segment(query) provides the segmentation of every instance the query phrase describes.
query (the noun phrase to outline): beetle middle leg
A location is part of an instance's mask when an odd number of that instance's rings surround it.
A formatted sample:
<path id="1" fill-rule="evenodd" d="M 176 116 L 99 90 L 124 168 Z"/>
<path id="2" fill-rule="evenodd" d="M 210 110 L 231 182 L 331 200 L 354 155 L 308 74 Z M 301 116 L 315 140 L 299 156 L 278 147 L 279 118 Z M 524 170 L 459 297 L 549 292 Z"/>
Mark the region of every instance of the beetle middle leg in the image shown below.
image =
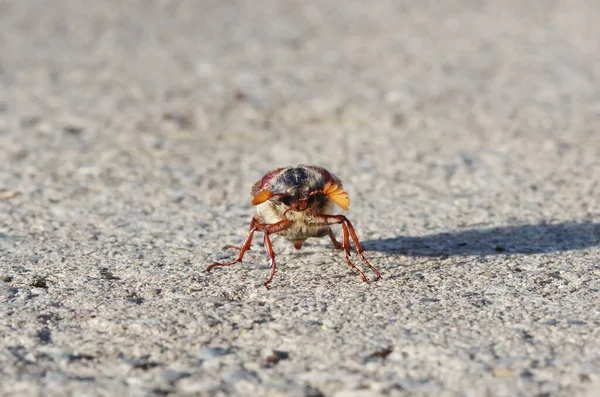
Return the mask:
<path id="1" fill-rule="evenodd" d="M 223 248 L 223 250 L 230 248 L 238 249 L 240 251 L 236 259 L 230 262 L 224 263 L 215 263 L 207 267 L 207 272 L 211 270 L 215 267 L 230 266 L 236 263 L 241 263 L 244 255 L 250 248 L 253 238 L 254 232 L 258 230 L 259 220 L 259 216 L 254 216 L 251 222 L 249 232 L 241 247 L 237 247 L 232 245 L 228 245 Z"/>
<path id="2" fill-rule="evenodd" d="M 234 261 L 223 263 L 215 263 L 207 267 L 207 271 L 211 270 L 215 267 L 219 267 L 230 266 L 236 263 L 241 263 L 245 252 L 249 250 L 253 239 L 254 232 L 259 231 L 264 233 L 264 245 L 271 262 L 272 271 L 268 280 L 264 284 L 266 288 L 269 288 L 269 284 L 273 279 L 276 269 L 275 255 L 272 246 L 269 236 L 271 234 L 280 232 L 292 225 L 293 221 L 289 219 L 285 219 L 279 222 L 272 224 L 267 224 L 261 223 L 259 217 L 255 216 L 252 221 L 250 226 L 250 230 L 243 244 L 239 248 L 240 252 Z M 230 246 L 237 249 L 238 247 Z"/>
<path id="3" fill-rule="evenodd" d="M 380 272 L 372 265 L 369 262 L 363 254 L 363 250 L 358 239 L 358 237 L 351 222 L 343 215 L 335 215 L 313 214 L 313 218 L 315 219 L 314 223 L 320 225 L 326 225 L 341 224 L 343 233 L 343 247 L 346 259 L 350 267 L 360 273 L 362 281 L 366 283 L 367 279 L 364 273 L 354 265 L 350 259 L 350 236 L 352 239 L 357 253 L 361 259 L 376 275 L 376 280 L 381 278 Z"/>
<path id="4" fill-rule="evenodd" d="M 255 215 L 252 220 L 249 228 L 250 232 L 254 229 L 259 222 L 260 224 L 260 217 L 257 215 Z M 241 252 L 243 245 L 239 247 L 231 244 L 228 244 L 221 249 L 225 251 L 228 249 L 235 249 Z M 246 251 L 251 251 L 251 247 L 247 247 Z"/>

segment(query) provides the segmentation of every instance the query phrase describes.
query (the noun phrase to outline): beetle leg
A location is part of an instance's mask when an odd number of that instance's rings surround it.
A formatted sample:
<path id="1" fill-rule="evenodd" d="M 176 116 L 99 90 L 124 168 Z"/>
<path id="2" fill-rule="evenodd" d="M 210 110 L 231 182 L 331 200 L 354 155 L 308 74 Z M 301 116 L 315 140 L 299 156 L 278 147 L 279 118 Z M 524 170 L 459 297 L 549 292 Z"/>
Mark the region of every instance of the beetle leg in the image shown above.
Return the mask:
<path id="1" fill-rule="evenodd" d="M 271 263 L 272 270 L 269 279 L 264 284 L 267 289 L 273 278 L 276 270 L 275 256 L 269 236 L 271 234 L 280 232 L 286 229 L 293 224 L 293 220 L 285 219 L 274 224 L 268 224 L 260 223 L 260 220 L 256 215 L 252 221 L 250 230 L 246 239 L 240 249 L 240 252 L 235 260 L 227 263 L 214 263 L 207 268 L 207 272 L 213 268 L 219 266 L 230 266 L 236 263 L 241 263 L 244 254 L 250 247 L 252 240 L 255 231 L 259 231 L 264 233 L 264 244 Z"/>
<path id="2" fill-rule="evenodd" d="M 263 284 L 267 289 L 271 288 L 269 286 L 275 274 L 277 268 L 275 259 L 275 255 L 270 238 L 270 234 L 278 233 L 288 228 L 293 224 L 293 220 L 289 219 L 285 219 L 273 224 L 259 224 L 259 230 L 264 232 L 264 246 L 270 260 L 272 269 L 269 279 Z"/>
<path id="3" fill-rule="evenodd" d="M 366 275 L 351 262 L 350 257 L 351 253 L 350 249 L 349 236 L 348 230 L 345 224 L 341 223 L 343 231 L 343 247 L 345 256 L 347 260 L 349 266 L 359 273 L 363 282 L 367 282 L 367 280 Z"/>
<path id="4" fill-rule="evenodd" d="M 255 228 L 258 223 L 260 222 L 260 219 L 258 215 L 255 215 L 252 220 L 249 229 L 251 230 L 250 231 Z M 221 249 L 224 251 L 228 249 L 235 249 L 239 251 L 243 250 L 241 245 L 240 247 L 233 245 L 229 244 L 225 246 Z M 247 247 L 246 251 L 251 251 L 251 247 Z"/>
<path id="5" fill-rule="evenodd" d="M 240 252 L 235 260 L 230 262 L 224 263 L 215 263 L 207 267 L 207 271 L 211 270 L 215 267 L 230 266 L 236 263 L 241 263 L 244 255 L 250 248 L 253 238 L 254 232 L 258 230 L 260 224 L 258 216 L 254 216 L 251 222 L 249 232 L 241 247 L 237 247 L 232 245 L 227 245 L 222 249 L 232 248 L 239 249 Z"/>
<path id="6" fill-rule="evenodd" d="M 380 272 L 373 266 L 369 262 L 365 257 L 361 246 L 355 231 L 350 221 L 344 215 L 335 215 L 313 214 L 314 219 L 313 223 L 320 225 L 326 225 L 341 224 L 343 231 L 343 246 L 345 255 L 349 266 L 358 271 L 361 275 L 362 281 L 367 281 L 366 277 L 363 272 L 358 269 L 350 260 L 350 247 L 349 238 L 351 237 L 355 246 L 356 251 L 362 260 L 376 275 L 376 280 L 381 278 Z"/>
<path id="7" fill-rule="evenodd" d="M 345 221 L 355 246 L 356 251 L 363 261 L 369 268 L 375 272 L 377 276 L 376 279 L 377 280 L 381 278 L 380 272 L 373 266 L 369 262 L 365 257 L 363 253 L 364 252 L 361 246 L 357 235 L 353 226 L 350 221 L 346 217 Z"/>
<path id="8" fill-rule="evenodd" d="M 333 244 L 335 249 L 342 249 L 344 248 L 342 244 L 337 241 L 331 229 L 330 228 L 328 234 Z"/>
<path id="9" fill-rule="evenodd" d="M 264 243 L 265 249 L 269 257 L 271 264 L 271 270 L 272 268 L 270 275 L 268 279 L 264 284 L 264 285 L 267 289 L 271 288 L 269 286 L 275 274 L 277 268 L 275 258 L 275 256 L 272 245 L 269 235 L 269 233 L 264 233 Z"/>

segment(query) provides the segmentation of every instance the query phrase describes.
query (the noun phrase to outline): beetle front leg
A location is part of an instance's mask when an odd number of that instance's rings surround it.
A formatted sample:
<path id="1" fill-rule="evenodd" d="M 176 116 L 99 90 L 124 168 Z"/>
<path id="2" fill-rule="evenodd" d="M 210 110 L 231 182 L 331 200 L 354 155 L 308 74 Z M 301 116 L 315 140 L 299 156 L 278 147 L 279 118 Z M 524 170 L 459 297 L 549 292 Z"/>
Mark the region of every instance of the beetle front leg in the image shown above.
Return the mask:
<path id="1" fill-rule="evenodd" d="M 343 231 L 343 245 L 345 256 L 350 267 L 358 271 L 361 275 L 362 280 L 365 282 L 367 281 L 366 277 L 363 272 L 356 267 L 350 260 L 350 246 L 349 239 L 352 238 L 356 250 L 361 259 L 369 268 L 375 272 L 377 280 L 381 278 L 380 272 L 373 266 L 369 262 L 365 257 L 361 246 L 353 226 L 349 220 L 344 215 L 336 215 L 314 214 L 312 215 L 315 220 L 314 224 L 325 225 L 341 224 Z"/>
<path id="2" fill-rule="evenodd" d="M 270 238 L 270 234 L 281 232 L 289 227 L 293 224 L 293 221 L 289 219 L 285 219 L 281 221 L 274 224 L 265 225 L 261 225 L 262 229 L 264 233 L 264 243 L 265 249 L 269 257 L 271 264 L 271 273 L 269 279 L 263 284 L 267 289 L 271 288 L 269 286 L 275 274 L 277 268 L 276 266 L 275 255 Z"/>
<path id="3" fill-rule="evenodd" d="M 253 236 L 255 231 L 259 230 L 258 228 L 260 224 L 259 221 L 260 220 L 258 216 L 254 216 L 251 222 L 249 232 L 241 247 L 237 247 L 232 245 L 228 245 L 223 248 L 223 250 L 230 248 L 238 249 L 240 251 L 236 259 L 233 261 L 225 263 L 215 263 L 207 267 L 207 272 L 211 270 L 215 267 L 230 266 L 236 263 L 241 263 L 244 255 L 250 248 L 252 242 Z"/>
<path id="4" fill-rule="evenodd" d="M 267 289 L 273 278 L 276 270 L 275 256 L 269 236 L 271 234 L 280 232 L 288 228 L 293 222 L 292 220 L 288 219 L 283 220 L 274 224 L 267 224 L 261 223 L 259 217 L 255 216 L 251 223 L 249 233 L 241 247 L 232 246 L 232 247 L 240 250 L 240 252 L 235 260 L 225 263 L 215 263 L 207 267 L 207 271 L 211 270 L 215 267 L 230 266 L 236 263 L 241 263 L 244 255 L 250 248 L 254 233 L 255 231 L 264 232 L 264 240 L 265 248 L 270 259 L 272 270 L 269 279 L 264 284 Z"/>

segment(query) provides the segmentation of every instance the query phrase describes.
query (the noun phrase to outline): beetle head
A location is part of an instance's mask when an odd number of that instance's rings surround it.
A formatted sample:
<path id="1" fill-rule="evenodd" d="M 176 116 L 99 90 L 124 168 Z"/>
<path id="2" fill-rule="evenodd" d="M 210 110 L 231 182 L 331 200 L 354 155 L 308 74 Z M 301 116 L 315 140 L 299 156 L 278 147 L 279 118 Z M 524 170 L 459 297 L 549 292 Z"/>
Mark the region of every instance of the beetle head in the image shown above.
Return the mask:
<path id="1" fill-rule="evenodd" d="M 320 166 L 301 166 L 275 170 L 268 173 L 252 187 L 253 200 L 252 205 L 258 205 L 268 200 L 284 204 L 294 211 L 304 211 L 319 205 L 328 199 L 339 205 L 342 209 L 347 210 L 350 203 L 348 196 L 343 189 L 339 179 Z"/>

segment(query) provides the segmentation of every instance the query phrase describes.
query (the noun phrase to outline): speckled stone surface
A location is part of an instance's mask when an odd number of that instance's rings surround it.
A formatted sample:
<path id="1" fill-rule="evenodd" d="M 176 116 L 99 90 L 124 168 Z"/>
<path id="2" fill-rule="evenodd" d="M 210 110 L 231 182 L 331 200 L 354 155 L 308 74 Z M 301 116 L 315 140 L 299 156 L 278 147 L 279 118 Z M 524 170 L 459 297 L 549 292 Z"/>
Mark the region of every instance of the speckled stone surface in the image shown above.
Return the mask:
<path id="1" fill-rule="evenodd" d="M 600 3 L 586 0 L 530 1 L 240 1 L 0 0 L 0 396 L 296 396 L 300 397 L 443 396 L 597 396 L 600 389 L 600 55 Z M 219 250 L 224 244 L 241 244 L 254 213 L 248 189 L 266 170 L 301 163 L 322 164 L 341 178 L 352 200 L 349 213 L 369 258 L 384 276 L 376 283 L 362 283 L 326 239 L 311 240 L 298 252 L 285 239 L 273 239 L 279 267 L 270 291 L 261 286 L 270 273 L 259 235 L 243 264 L 206 273 L 206 266 L 236 254 Z"/>

